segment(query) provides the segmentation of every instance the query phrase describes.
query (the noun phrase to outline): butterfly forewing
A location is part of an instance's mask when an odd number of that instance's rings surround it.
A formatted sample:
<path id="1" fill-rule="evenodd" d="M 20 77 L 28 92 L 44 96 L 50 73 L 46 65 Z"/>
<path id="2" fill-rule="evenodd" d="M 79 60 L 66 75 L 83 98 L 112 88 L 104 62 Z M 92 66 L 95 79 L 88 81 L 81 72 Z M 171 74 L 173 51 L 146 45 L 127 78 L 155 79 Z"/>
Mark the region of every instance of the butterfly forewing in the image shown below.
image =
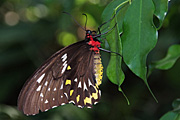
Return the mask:
<path id="1" fill-rule="evenodd" d="M 90 107 L 97 102 L 100 98 L 100 92 L 96 78 L 95 73 L 97 73 L 96 70 L 94 60 L 97 59 L 93 56 L 101 56 L 98 54 L 95 55 L 94 51 L 90 50 L 90 46 L 85 43 L 85 41 L 81 41 L 64 48 L 57 52 L 48 59 L 29 79 L 25 84 L 19 96 L 18 101 L 18 108 L 24 112 L 24 114 L 31 115 L 39 113 L 39 110 L 43 111 L 47 111 L 49 109 L 62 105 L 69 103 L 72 103 L 79 107 Z"/>

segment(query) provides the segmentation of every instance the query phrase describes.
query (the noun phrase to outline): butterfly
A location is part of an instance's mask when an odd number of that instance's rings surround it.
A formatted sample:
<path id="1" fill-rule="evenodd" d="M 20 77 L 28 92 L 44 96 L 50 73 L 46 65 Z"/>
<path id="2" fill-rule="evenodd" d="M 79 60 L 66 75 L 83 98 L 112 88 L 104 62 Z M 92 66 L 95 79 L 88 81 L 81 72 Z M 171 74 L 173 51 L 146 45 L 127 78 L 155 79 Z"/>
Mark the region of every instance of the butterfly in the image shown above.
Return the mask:
<path id="1" fill-rule="evenodd" d="M 56 107 L 70 103 L 72 103 L 77 106 L 81 108 L 85 107 L 90 108 L 94 105 L 100 100 L 101 94 L 99 87 L 102 82 L 103 67 L 102 65 L 100 53 L 100 41 L 97 39 L 101 36 L 94 31 L 86 30 L 85 40 L 72 44 L 60 50 L 54 54 L 42 65 L 37 69 L 31 77 L 27 80 L 20 93 L 18 99 L 18 109 L 27 115 L 34 115 L 39 113 L 39 111 L 43 112 Z"/>

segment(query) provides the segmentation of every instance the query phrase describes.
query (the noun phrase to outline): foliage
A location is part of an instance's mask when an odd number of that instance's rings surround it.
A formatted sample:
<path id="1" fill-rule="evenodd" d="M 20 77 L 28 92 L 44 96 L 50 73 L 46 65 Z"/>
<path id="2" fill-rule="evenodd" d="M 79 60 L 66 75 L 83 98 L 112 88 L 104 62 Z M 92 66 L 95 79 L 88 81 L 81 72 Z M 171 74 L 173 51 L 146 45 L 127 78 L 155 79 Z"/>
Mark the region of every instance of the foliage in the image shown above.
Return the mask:
<path id="1" fill-rule="evenodd" d="M 168 1 L 164 1 L 166 2 L 166 4 L 161 5 L 161 9 L 160 7 L 161 2 L 157 2 L 153 3 L 154 2 L 149 0 L 145 0 L 135 1 L 127 0 L 121 1 L 115 0 L 109 4 L 104 11 L 103 15 L 102 13 L 102 18 L 106 21 L 108 16 L 109 18 L 116 14 L 115 18 L 116 19 L 111 21 L 111 25 L 113 22 L 113 24 L 117 23 L 117 27 L 111 32 L 115 32 L 117 33 L 112 33 L 107 38 L 112 40 L 110 41 L 109 41 L 111 49 L 111 51 L 115 51 L 121 54 L 123 59 L 125 63 L 131 70 L 131 71 L 142 79 L 143 79 L 151 93 L 151 91 L 147 82 L 147 71 L 146 62 L 147 54 L 154 48 L 157 41 L 157 28 L 154 26 L 153 21 L 153 15 L 160 16 L 159 19 L 161 25 L 166 14 L 165 14 L 168 10 L 163 8 L 167 8 L 167 3 Z M 120 57 L 118 56 L 112 56 L 107 70 L 107 74 L 110 80 L 114 83 L 120 86 L 123 83 L 124 79 L 124 74 L 122 71 L 121 67 L 121 63 L 122 59 L 117 59 Z M 106 11 L 111 11 L 111 15 L 109 12 Z M 117 75 L 115 75 L 111 73 L 115 73 Z M 121 75 L 121 78 L 117 77 Z M 152 94 L 155 99 L 156 101 L 156 99 L 153 94 Z M 120 62 L 115 62 L 115 61 L 119 61 Z M 119 12 L 117 11 L 119 8 Z M 120 35 L 121 33 L 121 37 L 120 39 Z M 117 36 L 119 37 L 114 37 Z"/>
<path id="2" fill-rule="evenodd" d="M 176 99 L 172 104 L 173 108 L 173 110 L 168 112 L 159 119 L 161 120 L 179 120 L 180 118 L 180 99 Z"/>
<path id="3" fill-rule="evenodd" d="M 115 24 L 117 23 L 116 29 L 112 30 L 112 32 L 109 36 L 105 37 L 111 39 L 110 44 L 111 50 L 119 53 L 123 55 L 123 59 L 128 67 L 138 76 L 143 79 L 147 86 L 146 73 L 147 75 L 146 64 L 146 59 L 147 55 L 152 48 L 154 48 L 155 44 L 157 40 L 157 30 L 155 29 L 159 29 L 162 24 L 162 22 L 167 12 L 167 6 L 168 1 L 163 1 L 159 2 L 155 1 L 154 3 L 147 0 L 148 1 L 133 1 L 132 4 L 130 0 L 127 0 L 121 1 L 115 0 L 109 4 L 104 11 L 102 15 L 102 17 L 105 21 L 107 20 L 107 16 L 111 17 L 115 15 L 115 20 L 110 21 L 110 24 Z M 116 66 L 122 63 L 120 62 L 117 64 L 115 61 L 122 61 L 117 59 L 120 56 L 115 56 L 116 58 L 114 61 L 114 55 L 113 57 L 112 55 L 107 71 L 107 73 L 109 77 L 112 82 L 119 85 L 120 86 L 124 80 L 124 74 L 121 69 L 118 70 L 113 68 L 118 67 Z M 153 25 L 153 14 L 157 16 L 161 25 L 157 28 Z M 176 56 L 179 56 L 179 50 L 175 51 L 173 51 Z M 177 59 L 175 59 L 172 64 L 171 66 L 174 64 Z M 118 12 L 117 14 L 117 9 L 121 9 Z M 122 76 L 121 78 L 117 78 L 118 76 Z M 120 39 L 120 33 L 122 37 Z M 156 62 L 156 64 L 161 64 L 157 62 Z M 122 66 L 118 66 L 119 69 Z M 115 75 L 111 73 L 116 73 L 116 75 Z M 117 35 L 119 37 L 114 37 Z M 125 5 L 123 4 L 128 4 L 129 5 Z M 173 54 L 172 52 L 169 54 Z M 116 80 L 116 82 L 113 81 Z M 122 19 L 117 19 L 120 18 Z M 114 65 L 115 67 L 112 66 Z"/>
<path id="4" fill-rule="evenodd" d="M 175 63 L 180 56 L 180 45 L 173 45 L 169 47 L 167 54 L 163 59 L 153 62 L 149 65 L 149 71 L 148 75 L 150 75 L 150 74 L 154 69 L 158 69 L 165 70 L 170 69 Z"/>

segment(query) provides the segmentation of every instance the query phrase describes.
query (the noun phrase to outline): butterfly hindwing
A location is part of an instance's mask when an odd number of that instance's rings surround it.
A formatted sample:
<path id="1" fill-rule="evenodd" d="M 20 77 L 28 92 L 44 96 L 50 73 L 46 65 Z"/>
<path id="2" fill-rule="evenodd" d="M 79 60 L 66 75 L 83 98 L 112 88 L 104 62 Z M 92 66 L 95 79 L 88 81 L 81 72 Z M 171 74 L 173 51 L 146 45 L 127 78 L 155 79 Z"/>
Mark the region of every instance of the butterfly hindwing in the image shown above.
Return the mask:
<path id="1" fill-rule="evenodd" d="M 97 58 L 93 57 L 99 55 L 90 50 L 89 45 L 87 45 L 85 41 L 81 41 L 64 48 L 57 52 L 48 59 L 29 79 L 25 84 L 19 96 L 18 101 L 18 108 L 24 112 L 24 114 L 31 115 L 39 113 L 39 110 L 43 111 L 47 111 L 49 109 L 62 105 L 69 103 L 72 103 L 79 107 L 90 107 L 97 102 L 100 98 L 100 90 L 99 90 L 95 74 L 98 71 L 94 71 L 96 64 L 95 66 L 94 60 Z"/>

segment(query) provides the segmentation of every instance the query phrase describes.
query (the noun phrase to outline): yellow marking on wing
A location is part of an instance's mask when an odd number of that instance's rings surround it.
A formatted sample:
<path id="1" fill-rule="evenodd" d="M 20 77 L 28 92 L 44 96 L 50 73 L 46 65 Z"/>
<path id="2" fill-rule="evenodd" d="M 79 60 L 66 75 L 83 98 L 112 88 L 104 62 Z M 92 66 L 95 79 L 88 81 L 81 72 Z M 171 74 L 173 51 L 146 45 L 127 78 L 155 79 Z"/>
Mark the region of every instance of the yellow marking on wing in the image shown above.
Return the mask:
<path id="1" fill-rule="evenodd" d="M 98 89 L 97 91 L 98 86 L 97 88 L 94 86 L 93 86 L 96 91 L 96 93 L 92 93 L 92 98 L 97 99 L 98 97 Z M 96 85 L 97 85 L 97 84 L 96 83 Z"/>
<path id="2" fill-rule="evenodd" d="M 70 90 L 70 96 L 72 96 L 72 95 L 74 91 L 75 90 Z"/>
<path id="3" fill-rule="evenodd" d="M 78 103 L 80 99 L 80 95 L 79 94 L 76 98 L 77 103 Z"/>
<path id="4" fill-rule="evenodd" d="M 93 86 L 97 92 L 97 88 L 99 88 L 97 83 L 95 83 L 95 85 L 96 87 Z"/>
<path id="5" fill-rule="evenodd" d="M 67 78 L 65 85 L 69 85 L 67 84 L 71 85 L 71 80 L 68 80 Z"/>
<path id="6" fill-rule="evenodd" d="M 86 97 L 84 100 L 84 104 L 86 105 L 86 103 L 92 104 L 91 95 L 90 97 Z"/>
<path id="7" fill-rule="evenodd" d="M 97 99 L 98 97 L 98 93 L 96 92 L 97 93 L 92 93 L 92 98 Z"/>
<path id="8" fill-rule="evenodd" d="M 67 70 L 70 70 L 72 68 L 69 66 L 68 65 Z"/>

